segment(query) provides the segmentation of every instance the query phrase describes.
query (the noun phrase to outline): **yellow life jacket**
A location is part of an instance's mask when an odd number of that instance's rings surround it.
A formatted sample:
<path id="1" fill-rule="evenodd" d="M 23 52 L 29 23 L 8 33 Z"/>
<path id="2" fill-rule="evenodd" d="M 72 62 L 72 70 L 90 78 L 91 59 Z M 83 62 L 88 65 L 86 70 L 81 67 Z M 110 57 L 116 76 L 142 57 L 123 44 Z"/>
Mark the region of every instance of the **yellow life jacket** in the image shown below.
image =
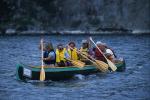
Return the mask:
<path id="1" fill-rule="evenodd" d="M 56 61 L 57 63 L 61 61 L 67 61 L 64 59 L 65 57 L 66 48 L 65 48 L 60 52 L 57 48 L 56 51 Z"/>
<path id="2" fill-rule="evenodd" d="M 80 48 L 80 52 L 81 52 L 86 55 L 88 55 L 88 48 L 83 49 L 83 47 Z M 86 59 L 84 57 L 80 56 L 80 59 L 82 60 Z"/>
<path id="3" fill-rule="evenodd" d="M 80 52 L 84 53 L 86 56 L 88 53 L 88 48 L 83 49 L 83 47 L 81 47 L 80 50 Z"/>
<path id="4" fill-rule="evenodd" d="M 73 50 L 68 49 L 68 53 L 69 53 L 71 59 L 74 60 L 78 60 L 77 49 L 78 48 L 74 48 Z"/>

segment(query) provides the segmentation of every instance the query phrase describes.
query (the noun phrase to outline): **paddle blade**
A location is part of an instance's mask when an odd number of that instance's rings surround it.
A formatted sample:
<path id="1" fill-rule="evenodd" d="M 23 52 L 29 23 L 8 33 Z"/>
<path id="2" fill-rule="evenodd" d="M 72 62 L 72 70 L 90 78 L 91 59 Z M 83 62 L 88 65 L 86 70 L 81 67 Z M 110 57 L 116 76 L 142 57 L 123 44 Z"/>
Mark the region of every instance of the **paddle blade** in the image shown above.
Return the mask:
<path id="1" fill-rule="evenodd" d="M 103 72 L 107 72 L 108 70 L 108 64 L 105 63 L 105 62 L 97 60 L 95 60 L 95 64 L 97 68 Z"/>
<path id="2" fill-rule="evenodd" d="M 40 77 L 40 81 L 44 81 L 45 79 L 45 72 L 43 68 L 41 68 Z"/>
<path id="3" fill-rule="evenodd" d="M 77 60 L 72 60 L 71 63 L 75 66 L 81 68 L 83 68 L 85 65 L 85 63 L 81 61 Z"/>
<path id="4" fill-rule="evenodd" d="M 107 62 L 109 66 L 112 70 L 112 71 L 116 71 L 117 69 L 117 68 L 114 63 L 113 63 L 108 59 L 107 58 Z"/>

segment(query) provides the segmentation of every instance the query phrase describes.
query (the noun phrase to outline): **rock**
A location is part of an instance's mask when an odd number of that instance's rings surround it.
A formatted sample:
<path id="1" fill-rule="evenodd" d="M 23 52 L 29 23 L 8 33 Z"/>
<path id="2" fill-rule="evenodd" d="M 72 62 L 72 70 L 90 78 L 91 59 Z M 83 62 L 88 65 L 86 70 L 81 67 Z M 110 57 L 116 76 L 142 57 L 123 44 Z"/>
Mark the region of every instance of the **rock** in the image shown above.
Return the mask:
<path id="1" fill-rule="evenodd" d="M 15 29 L 7 29 L 5 32 L 6 35 L 15 35 L 17 33 Z"/>

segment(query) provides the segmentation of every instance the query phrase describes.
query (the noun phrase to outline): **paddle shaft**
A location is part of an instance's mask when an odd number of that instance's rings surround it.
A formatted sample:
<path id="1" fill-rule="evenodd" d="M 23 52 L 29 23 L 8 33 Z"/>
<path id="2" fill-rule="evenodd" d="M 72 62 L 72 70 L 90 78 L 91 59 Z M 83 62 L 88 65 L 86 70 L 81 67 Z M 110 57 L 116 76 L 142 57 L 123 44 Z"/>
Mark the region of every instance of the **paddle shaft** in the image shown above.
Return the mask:
<path id="1" fill-rule="evenodd" d="M 41 59 L 42 57 L 41 61 L 42 65 L 41 66 L 40 79 L 40 81 L 44 81 L 45 79 L 45 73 L 43 60 L 43 39 L 41 39 Z"/>
<path id="2" fill-rule="evenodd" d="M 42 57 L 41 61 L 42 69 L 44 67 L 43 58 L 43 39 L 41 39 L 41 59 Z"/>

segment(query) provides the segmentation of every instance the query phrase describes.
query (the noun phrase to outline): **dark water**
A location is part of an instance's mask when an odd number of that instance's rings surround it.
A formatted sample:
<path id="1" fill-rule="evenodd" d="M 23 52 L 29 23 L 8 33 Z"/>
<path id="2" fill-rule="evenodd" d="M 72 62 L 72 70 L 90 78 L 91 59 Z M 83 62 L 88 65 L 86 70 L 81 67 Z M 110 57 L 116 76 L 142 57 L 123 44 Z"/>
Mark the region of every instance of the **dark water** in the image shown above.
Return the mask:
<path id="1" fill-rule="evenodd" d="M 51 81 L 42 83 L 37 81 L 21 82 L 16 80 L 15 74 L 16 64 L 22 62 L 28 64 L 36 65 L 40 64 L 40 52 L 38 48 L 39 43 L 40 39 L 40 36 L 26 36 L 0 37 L 0 100 L 122 100 L 150 100 L 150 35 L 142 36 L 143 35 L 135 36 L 109 36 L 104 35 L 100 36 L 92 36 L 96 40 L 100 40 L 107 43 L 109 45 L 114 48 L 118 56 L 126 58 L 127 68 L 126 72 L 119 72 L 107 74 L 100 74 L 100 73 L 92 75 L 85 77 L 81 75 L 78 75 L 77 78 L 67 81 L 55 82 Z M 78 48 L 82 39 L 86 39 L 88 36 L 45 36 L 44 39 L 51 41 L 55 44 L 62 42 L 64 44 L 73 39 L 77 44 Z"/>

